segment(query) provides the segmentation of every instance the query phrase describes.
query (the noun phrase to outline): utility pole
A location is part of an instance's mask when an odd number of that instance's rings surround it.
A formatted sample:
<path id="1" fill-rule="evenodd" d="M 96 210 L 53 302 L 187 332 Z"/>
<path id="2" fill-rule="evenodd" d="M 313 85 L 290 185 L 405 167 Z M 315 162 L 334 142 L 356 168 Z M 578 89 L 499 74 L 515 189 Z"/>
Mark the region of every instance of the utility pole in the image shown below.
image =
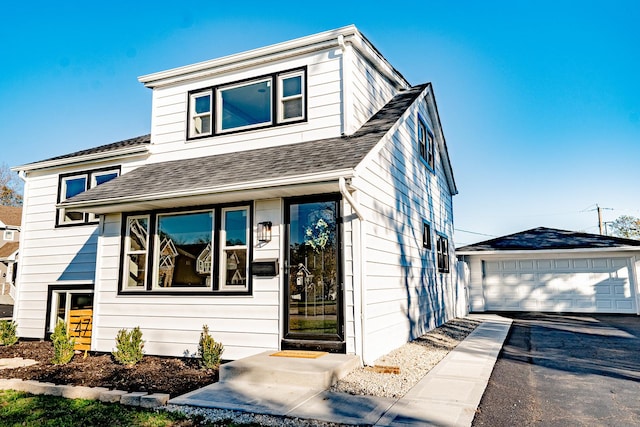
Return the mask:
<path id="1" fill-rule="evenodd" d="M 603 227 L 602 214 L 601 209 L 598 204 L 596 204 L 598 216 L 599 230 L 599 234 L 602 235 L 603 235 Z"/>

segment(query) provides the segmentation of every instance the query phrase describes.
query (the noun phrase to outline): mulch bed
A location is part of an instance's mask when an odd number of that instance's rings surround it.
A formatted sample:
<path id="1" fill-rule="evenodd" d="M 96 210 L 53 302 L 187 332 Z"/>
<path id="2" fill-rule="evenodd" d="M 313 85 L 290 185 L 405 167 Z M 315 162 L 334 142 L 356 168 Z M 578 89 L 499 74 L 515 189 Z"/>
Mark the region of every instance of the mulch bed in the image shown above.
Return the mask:
<path id="1" fill-rule="evenodd" d="M 21 341 L 11 347 L 0 347 L 0 358 L 8 358 L 19 357 L 36 360 L 37 364 L 22 368 L 0 370 L 0 378 L 17 378 L 25 380 L 34 380 L 63 385 L 77 385 L 93 387 L 104 387 L 128 391 L 145 391 L 151 393 L 167 393 L 174 397 L 218 381 L 218 370 L 201 369 L 198 364 L 198 359 L 188 358 L 162 357 L 145 355 L 142 361 L 131 368 L 118 364 L 111 354 L 89 352 L 85 357 L 84 353 L 76 354 L 70 363 L 63 365 L 55 365 L 51 363 L 53 356 L 53 344 L 49 341 Z"/>

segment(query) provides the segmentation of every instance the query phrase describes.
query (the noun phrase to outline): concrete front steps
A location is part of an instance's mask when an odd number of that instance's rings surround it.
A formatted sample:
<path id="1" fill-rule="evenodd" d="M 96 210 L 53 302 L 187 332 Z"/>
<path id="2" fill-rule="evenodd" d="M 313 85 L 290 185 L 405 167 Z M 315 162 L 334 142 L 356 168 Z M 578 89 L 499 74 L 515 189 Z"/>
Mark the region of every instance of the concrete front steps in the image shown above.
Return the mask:
<path id="1" fill-rule="evenodd" d="M 220 366 L 219 379 L 220 383 L 239 382 L 257 384 L 278 385 L 307 387 L 314 389 L 327 389 L 338 380 L 360 365 L 360 359 L 354 355 L 299 351 L 286 352 L 268 351 L 252 356 L 227 363 Z M 314 359 L 305 355 L 318 355 Z"/>
<path id="2" fill-rule="evenodd" d="M 218 382 L 170 400 L 169 404 L 196 406 L 275 415 L 285 414 L 322 392 L 354 369 L 360 366 L 360 358 L 354 355 L 325 353 L 317 358 L 291 357 L 274 356 L 278 351 L 268 351 L 256 355 L 230 362 L 220 366 L 220 378 Z M 304 355 L 304 352 L 294 351 L 292 354 Z"/>

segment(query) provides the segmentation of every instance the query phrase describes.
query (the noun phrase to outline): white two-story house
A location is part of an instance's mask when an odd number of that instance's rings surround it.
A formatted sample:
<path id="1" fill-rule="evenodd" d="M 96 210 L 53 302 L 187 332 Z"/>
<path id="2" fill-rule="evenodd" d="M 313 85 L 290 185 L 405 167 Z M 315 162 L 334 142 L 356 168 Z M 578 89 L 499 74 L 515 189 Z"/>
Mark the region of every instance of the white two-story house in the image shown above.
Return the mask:
<path id="1" fill-rule="evenodd" d="M 20 337 L 44 338 L 60 319 L 71 323 L 71 330 L 81 331 L 90 350 L 110 352 L 118 329 L 141 327 L 147 354 L 182 356 L 195 353 L 202 326 L 208 325 L 214 338 L 225 345 L 224 358 L 235 359 L 272 349 L 311 349 L 358 354 L 365 364 L 457 315 L 467 314 L 464 292 L 457 282 L 453 240 L 452 197 L 457 191 L 431 83 L 412 86 L 353 25 L 258 49 L 140 77 L 139 81 L 153 91 L 151 134 L 17 167 L 25 181 L 25 213 L 19 275 L 20 284 L 14 315 Z"/>

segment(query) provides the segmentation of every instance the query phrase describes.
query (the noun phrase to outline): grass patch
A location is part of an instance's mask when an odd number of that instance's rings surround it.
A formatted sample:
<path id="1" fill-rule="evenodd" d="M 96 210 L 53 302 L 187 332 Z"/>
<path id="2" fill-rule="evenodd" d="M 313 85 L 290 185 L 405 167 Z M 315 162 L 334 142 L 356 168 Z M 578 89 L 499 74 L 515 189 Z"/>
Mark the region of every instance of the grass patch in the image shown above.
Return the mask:
<path id="1" fill-rule="evenodd" d="M 190 419 L 179 413 L 156 411 L 124 406 L 117 404 L 107 404 L 92 400 L 74 399 L 40 395 L 31 395 L 27 393 L 8 390 L 0 390 L 0 426 L 32 427 L 39 426 L 63 427 L 70 426 L 111 426 L 170 427 L 213 426 L 213 423 L 204 423 L 202 419 Z M 217 425 L 226 425 L 231 426 L 232 424 L 218 423 Z"/>

